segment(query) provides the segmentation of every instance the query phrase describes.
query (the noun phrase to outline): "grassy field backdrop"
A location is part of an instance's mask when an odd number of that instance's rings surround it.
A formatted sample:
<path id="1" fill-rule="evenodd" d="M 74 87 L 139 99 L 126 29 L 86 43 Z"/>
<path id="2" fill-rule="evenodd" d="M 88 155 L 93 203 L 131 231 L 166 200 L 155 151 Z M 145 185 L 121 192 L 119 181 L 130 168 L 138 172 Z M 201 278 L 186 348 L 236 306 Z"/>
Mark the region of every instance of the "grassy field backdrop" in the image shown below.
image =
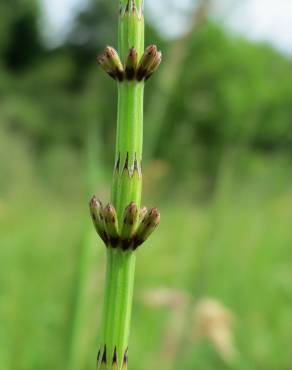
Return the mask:
<path id="1" fill-rule="evenodd" d="M 145 88 L 145 138 L 143 168 L 144 183 L 143 202 L 147 207 L 158 206 L 163 218 L 159 229 L 138 252 L 136 281 L 129 353 L 129 370 L 292 370 L 292 313 L 292 59 L 266 44 L 249 41 L 224 28 L 224 17 L 213 17 L 215 10 L 210 1 L 193 1 L 199 5 L 190 16 L 189 32 L 176 39 L 165 38 L 146 13 L 146 45 L 156 43 L 163 52 L 163 64 Z M 116 46 L 117 0 L 101 0 L 87 1 L 57 44 L 48 44 L 44 33 L 48 16 L 38 0 L 0 1 L 0 354 L 0 370 L 95 370 L 105 271 L 105 249 L 94 233 L 88 210 L 88 201 L 94 192 L 106 203 L 109 198 L 114 153 L 116 110 L 116 85 L 97 68 L 96 56 L 107 44 Z"/>
<path id="2" fill-rule="evenodd" d="M 176 369 L 191 370 L 198 369 L 287 370 L 292 368 L 291 346 L 292 338 L 292 248 L 292 180 L 291 161 L 286 157 L 238 152 L 227 152 L 222 161 L 214 194 L 208 201 L 193 199 L 191 195 L 177 196 L 175 202 L 172 196 L 162 198 L 146 189 L 147 204 L 155 201 L 162 213 L 162 221 L 158 232 L 138 251 L 137 269 L 130 349 L 130 369 Z M 1 159 L 0 238 L 0 370 L 85 370 L 94 369 L 102 298 L 105 263 L 104 248 L 96 237 L 88 215 L 87 202 L 90 195 L 86 185 L 84 160 L 65 149 L 56 150 L 52 160 L 48 158 L 46 164 L 49 175 L 40 177 L 44 167 L 35 165 L 29 148 L 16 136 L 2 132 Z M 207 300 L 215 305 L 215 312 L 198 317 L 198 305 Z M 110 183 L 105 175 L 96 181 L 96 191 L 106 198 L 105 186 Z M 58 157 L 67 158 L 65 162 L 58 161 Z M 193 184 L 198 181 L 193 173 Z"/>

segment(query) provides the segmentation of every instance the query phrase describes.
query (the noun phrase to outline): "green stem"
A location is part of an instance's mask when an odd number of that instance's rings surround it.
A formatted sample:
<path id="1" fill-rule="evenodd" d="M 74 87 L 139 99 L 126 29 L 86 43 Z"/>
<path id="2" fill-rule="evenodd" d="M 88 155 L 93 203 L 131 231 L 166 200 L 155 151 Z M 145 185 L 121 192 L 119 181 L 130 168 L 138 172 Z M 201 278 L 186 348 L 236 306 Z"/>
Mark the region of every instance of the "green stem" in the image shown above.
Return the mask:
<path id="1" fill-rule="evenodd" d="M 120 226 L 121 225 L 123 212 L 126 206 L 132 201 L 136 203 L 138 207 L 140 206 L 142 181 L 141 170 L 142 153 L 143 131 L 143 98 L 144 82 L 126 81 L 118 84 L 118 115 L 117 124 L 116 147 L 116 165 L 113 182 L 112 193 L 112 201 L 117 211 Z"/>
<path id="2" fill-rule="evenodd" d="M 124 81 L 118 83 L 118 101 L 115 166 L 112 189 L 112 202 L 116 209 L 118 218 L 119 228 L 121 230 L 124 209 L 131 202 L 135 202 L 140 208 L 142 181 L 141 167 L 142 155 L 143 129 L 143 98 L 144 82 Z M 101 334 L 101 358 L 106 347 L 107 369 L 111 369 L 115 348 L 117 355 L 118 369 L 126 369 L 127 364 L 123 362 L 128 346 L 134 280 L 136 252 L 132 250 L 124 251 L 120 248 L 112 248 L 110 245 L 107 249 L 107 264 Z M 133 47 L 137 50 L 139 58 L 144 52 L 144 22 L 140 0 L 135 1 L 121 0 L 121 12 L 119 20 L 119 53 L 122 60 L 124 60 L 129 49 Z"/>
<path id="3" fill-rule="evenodd" d="M 120 249 L 109 248 L 107 251 L 107 267 L 103 318 L 102 337 L 102 343 L 106 346 L 108 363 L 111 364 L 115 348 L 116 348 L 119 367 L 122 366 L 123 358 L 128 346 L 129 331 L 133 291 L 135 264 L 135 253 L 131 252 L 125 252 Z"/>

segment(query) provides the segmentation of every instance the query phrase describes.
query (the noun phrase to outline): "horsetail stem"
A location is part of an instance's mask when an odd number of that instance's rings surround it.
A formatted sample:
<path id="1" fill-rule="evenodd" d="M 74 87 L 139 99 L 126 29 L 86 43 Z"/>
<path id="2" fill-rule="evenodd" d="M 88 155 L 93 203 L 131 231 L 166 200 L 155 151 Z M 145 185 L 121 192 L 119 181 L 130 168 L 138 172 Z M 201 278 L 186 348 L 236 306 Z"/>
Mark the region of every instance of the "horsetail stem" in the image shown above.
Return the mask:
<path id="1" fill-rule="evenodd" d="M 141 168 L 142 158 L 143 130 L 143 98 L 145 82 L 158 67 L 161 61 L 161 53 L 155 45 L 149 45 L 144 52 L 144 27 L 143 0 L 121 0 L 120 5 L 118 33 L 118 53 L 112 46 L 107 46 L 104 51 L 97 59 L 102 69 L 118 82 L 118 99 L 115 161 L 112 188 L 111 202 L 104 207 L 100 201 L 94 196 L 90 202 L 90 212 L 96 231 L 107 247 L 107 262 L 100 342 L 97 360 L 97 370 L 127 370 L 128 362 L 128 344 L 135 270 L 136 248 L 143 243 L 158 225 L 160 216 L 156 208 L 148 210 L 146 207 L 140 208 L 142 184 L 142 172 Z"/>

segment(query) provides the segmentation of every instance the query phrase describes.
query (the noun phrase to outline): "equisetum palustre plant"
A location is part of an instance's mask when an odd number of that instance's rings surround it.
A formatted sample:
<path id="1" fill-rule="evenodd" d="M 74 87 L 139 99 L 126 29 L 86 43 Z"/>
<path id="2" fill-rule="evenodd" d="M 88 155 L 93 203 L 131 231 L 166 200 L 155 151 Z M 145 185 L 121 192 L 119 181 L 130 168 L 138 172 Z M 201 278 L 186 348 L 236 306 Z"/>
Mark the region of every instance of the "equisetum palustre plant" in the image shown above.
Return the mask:
<path id="1" fill-rule="evenodd" d="M 145 83 L 158 67 L 161 61 L 161 53 L 155 45 L 150 45 L 144 51 L 144 29 L 143 0 L 121 0 L 119 14 L 118 37 L 118 53 L 113 47 L 107 46 L 102 54 L 98 57 L 98 61 L 103 70 L 117 82 L 118 93 L 117 125 L 115 162 L 112 187 L 111 202 L 104 207 L 99 199 L 94 196 L 90 202 L 90 213 L 96 230 L 106 246 L 107 256 L 107 264 L 100 341 L 97 359 L 97 368 L 101 370 L 126 370 L 128 365 L 128 343 L 135 269 L 136 249 L 143 243 L 159 224 L 160 215 L 156 208 L 148 209 L 141 206 L 142 172 L 141 168 L 143 135 L 143 95 Z"/>

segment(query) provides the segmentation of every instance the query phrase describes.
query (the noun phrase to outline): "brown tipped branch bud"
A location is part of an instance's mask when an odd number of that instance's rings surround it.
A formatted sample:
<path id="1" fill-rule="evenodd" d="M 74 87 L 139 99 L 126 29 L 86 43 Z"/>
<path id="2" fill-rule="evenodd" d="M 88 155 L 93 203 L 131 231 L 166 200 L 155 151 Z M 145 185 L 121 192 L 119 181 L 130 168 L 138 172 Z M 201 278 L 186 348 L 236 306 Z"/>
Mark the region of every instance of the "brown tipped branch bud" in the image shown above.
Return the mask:
<path id="1" fill-rule="evenodd" d="M 125 75 L 128 80 L 130 80 L 134 79 L 137 66 L 137 59 L 138 57 L 137 52 L 135 48 L 130 48 L 128 53 L 126 57 L 125 68 Z"/>
<path id="2" fill-rule="evenodd" d="M 158 208 L 151 208 L 144 217 L 139 226 L 134 236 L 134 249 L 135 249 L 145 241 L 152 233 L 158 225 L 160 221 L 160 215 L 157 209 Z"/>
<path id="3" fill-rule="evenodd" d="M 104 51 L 101 55 L 97 57 L 97 59 L 102 68 L 113 78 L 122 81 L 124 77 L 124 71 L 123 66 L 120 60 L 119 56 L 117 52 L 113 47 L 107 46 Z"/>
<path id="4" fill-rule="evenodd" d="M 158 51 L 156 46 L 154 45 L 150 45 L 145 49 L 144 53 L 141 58 L 137 68 L 136 75 L 138 81 L 140 81 L 148 76 L 149 77 L 154 71 L 158 66 L 161 60 L 161 52 Z"/>
<path id="5" fill-rule="evenodd" d="M 123 80 L 124 72 L 123 66 L 117 52 L 113 47 L 107 46 L 105 49 L 105 55 L 106 55 L 110 65 L 115 73 L 115 74 L 120 81 Z"/>
<path id="6" fill-rule="evenodd" d="M 136 228 L 137 222 L 139 217 L 139 213 L 137 205 L 133 202 L 131 202 L 126 208 L 124 212 L 123 219 L 123 223 L 121 231 L 121 235 L 120 235 L 122 240 L 129 240 L 132 236 L 133 235 Z"/>
<path id="7" fill-rule="evenodd" d="M 96 230 L 99 235 L 104 242 L 107 243 L 107 237 L 104 226 L 102 213 L 103 209 L 101 201 L 94 196 L 91 199 L 89 204 L 90 208 L 90 213 Z"/>
<path id="8" fill-rule="evenodd" d="M 138 65 L 137 72 L 137 77 L 138 81 L 141 81 L 145 76 L 154 59 L 157 52 L 157 47 L 154 45 L 150 45 L 145 49 L 144 53 L 141 58 Z"/>
<path id="9" fill-rule="evenodd" d="M 139 212 L 139 218 L 140 222 L 142 221 L 147 213 L 147 211 L 148 211 L 146 207 L 145 206 L 141 208 Z"/>
<path id="10" fill-rule="evenodd" d="M 97 60 L 102 69 L 114 79 L 116 79 L 116 78 L 115 74 L 114 74 L 106 56 L 104 54 L 100 54 L 102 55 L 97 56 Z"/>
<path id="11" fill-rule="evenodd" d="M 116 211 L 112 204 L 108 203 L 105 207 L 103 211 L 105 229 L 110 240 L 111 245 L 114 247 L 117 243 L 119 238 L 118 229 L 118 221 Z"/>
<path id="12" fill-rule="evenodd" d="M 145 76 L 145 81 L 156 71 L 160 64 L 162 59 L 162 53 L 159 51 L 158 51 L 146 75 Z"/>

